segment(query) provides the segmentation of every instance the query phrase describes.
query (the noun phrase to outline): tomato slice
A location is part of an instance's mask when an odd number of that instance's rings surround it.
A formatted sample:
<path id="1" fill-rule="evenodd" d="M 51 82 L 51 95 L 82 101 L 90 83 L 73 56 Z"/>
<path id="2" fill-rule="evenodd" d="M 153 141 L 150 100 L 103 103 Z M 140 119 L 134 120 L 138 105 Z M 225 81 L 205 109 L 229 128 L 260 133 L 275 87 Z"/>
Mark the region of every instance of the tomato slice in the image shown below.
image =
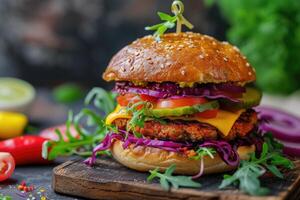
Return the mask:
<path id="1" fill-rule="evenodd" d="M 162 99 L 158 100 L 156 107 L 157 108 L 175 108 L 179 107 L 190 106 L 207 103 L 208 102 L 205 98 L 199 97 L 181 97 L 183 98 L 173 99 Z"/>
<path id="2" fill-rule="evenodd" d="M 118 104 L 122 106 L 126 106 L 130 103 L 134 103 L 133 104 L 138 102 L 142 100 L 143 101 L 147 101 L 153 103 L 154 103 L 158 100 L 156 98 L 151 96 L 142 94 L 139 95 L 135 94 L 130 93 L 123 95 L 119 95 L 117 98 L 117 100 Z"/>
<path id="3" fill-rule="evenodd" d="M 15 168 L 15 163 L 14 159 L 10 153 L 2 152 L 0 152 L 0 182 L 5 180 L 9 178 L 13 173 Z"/>
<path id="4" fill-rule="evenodd" d="M 147 101 L 151 103 L 156 103 L 157 102 L 157 98 L 156 98 L 152 96 L 141 94 L 140 95 L 140 96 L 143 101 Z"/>
<path id="5" fill-rule="evenodd" d="M 219 109 L 215 109 L 211 110 L 206 110 L 206 111 L 194 114 L 195 117 L 205 118 L 207 119 L 211 118 L 215 118 L 217 116 L 218 110 Z"/>
<path id="6" fill-rule="evenodd" d="M 122 106 L 126 106 L 130 103 L 136 103 L 140 101 L 140 98 L 135 94 L 130 93 L 123 95 L 119 95 L 117 98 L 117 100 L 118 104 Z"/>

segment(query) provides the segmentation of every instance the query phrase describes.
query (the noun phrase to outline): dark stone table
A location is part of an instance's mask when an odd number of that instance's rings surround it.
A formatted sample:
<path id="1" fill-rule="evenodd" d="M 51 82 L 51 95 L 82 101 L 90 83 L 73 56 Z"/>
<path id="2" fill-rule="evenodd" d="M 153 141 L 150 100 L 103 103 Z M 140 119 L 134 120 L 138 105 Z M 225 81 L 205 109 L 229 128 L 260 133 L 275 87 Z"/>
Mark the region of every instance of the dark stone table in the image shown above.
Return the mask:
<path id="1" fill-rule="evenodd" d="M 15 171 L 12 177 L 7 181 L 0 183 L 0 194 L 12 196 L 13 200 L 24 199 L 34 199 L 38 200 L 41 199 L 41 196 L 45 196 L 47 200 L 49 199 L 58 200 L 62 200 L 79 199 L 81 198 L 69 197 L 57 194 L 53 191 L 51 187 L 52 175 L 52 171 L 54 167 L 71 158 L 61 158 L 55 161 L 56 162 L 50 165 L 38 166 L 18 166 Z M 43 90 L 38 90 L 38 96 L 29 113 L 28 113 L 30 120 L 30 125 L 32 125 L 40 130 L 44 128 L 49 127 L 55 125 L 62 124 L 66 121 L 67 115 L 68 110 L 72 109 L 76 113 L 80 110 L 83 104 L 82 102 L 78 102 L 74 104 L 68 105 L 64 105 L 56 103 L 52 100 L 49 90 L 45 90 L 41 89 Z M 17 185 L 21 183 L 23 180 L 30 185 L 34 185 L 36 189 L 31 193 L 26 194 L 26 196 L 16 189 Z M 28 196 L 31 194 L 33 196 Z"/>
<path id="2" fill-rule="evenodd" d="M 81 198 L 69 197 L 57 194 L 53 191 L 51 187 L 52 175 L 52 170 L 58 163 L 53 164 L 45 166 L 28 166 L 18 167 L 15 171 L 13 176 L 7 182 L 0 183 L 0 194 L 12 196 L 13 200 L 24 199 L 34 199 L 33 196 L 37 200 L 41 199 L 42 196 L 45 196 L 47 200 L 49 199 L 54 200 L 64 200 L 79 199 Z M 17 190 L 17 185 L 23 180 L 30 185 L 34 185 L 35 189 L 33 192 L 24 194 Z"/>

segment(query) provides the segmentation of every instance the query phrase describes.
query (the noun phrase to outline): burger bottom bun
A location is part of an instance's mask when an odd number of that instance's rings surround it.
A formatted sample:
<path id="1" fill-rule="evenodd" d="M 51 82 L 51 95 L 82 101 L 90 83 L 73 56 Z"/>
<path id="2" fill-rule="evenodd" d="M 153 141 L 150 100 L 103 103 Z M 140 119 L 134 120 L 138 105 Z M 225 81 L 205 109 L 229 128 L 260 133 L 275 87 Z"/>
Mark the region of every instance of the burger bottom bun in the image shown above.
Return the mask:
<path id="1" fill-rule="evenodd" d="M 151 147 L 141 146 L 134 147 L 134 145 L 130 145 L 127 149 L 123 149 L 122 142 L 118 140 L 114 142 L 111 148 L 112 155 L 118 162 L 127 167 L 135 170 L 144 172 L 147 171 L 152 170 L 159 167 L 162 172 L 171 165 L 176 163 L 176 168 L 174 173 L 178 174 L 189 175 L 194 175 L 199 173 L 200 169 L 200 160 L 194 160 L 190 159 L 185 155 L 180 153 L 172 152 Z M 204 174 L 219 173 L 233 170 L 235 167 L 230 166 L 225 163 L 219 156 L 220 155 L 215 155 L 214 159 L 208 156 L 204 156 Z M 254 145 L 250 146 L 240 146 L 237 151 L 239 155 L 241 160 L 245 160 L 249 159 L 249 154 L 255 151 L 255 146 Z"/>

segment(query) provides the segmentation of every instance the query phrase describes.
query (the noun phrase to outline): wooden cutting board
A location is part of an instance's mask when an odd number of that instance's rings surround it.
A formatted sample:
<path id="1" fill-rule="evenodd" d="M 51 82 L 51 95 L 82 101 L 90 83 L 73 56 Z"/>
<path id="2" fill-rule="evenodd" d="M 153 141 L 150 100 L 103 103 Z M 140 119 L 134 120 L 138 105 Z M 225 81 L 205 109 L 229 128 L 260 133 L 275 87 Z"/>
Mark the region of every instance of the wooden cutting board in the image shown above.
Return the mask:
<path id="1" fill-rule="evenodd" d="M 109 158 L 98 160 L 94 167 L 89 167 L 82 163 L 82 160 L 75 160 L 67 162 L 54 168 L 53 173 L 53 188 L 56 192 L 69 195 L 94 199 L 113 199 L 152 200 L 156 199 L 161 200 L 193 200 L 197 199 L 208 200 L 257 200 L 300 200 L 300 162 L 296 162 L 296 169 L 285 172 L 285 179 L 281 180 L 273 177 L 263 177 L 262 184 L 270 188 L 271 192 L 270 196 L 259 197 L 249 196 L 241 193 L 237 190 L 233 188 L 225 190 L 219 190 L 218 186 L 221 182 L 222 178 L 222 174 L 202 176 L 199 181 L 203 186 L 198 189 L 173 189 L 170 191 L 165 191 L 159 186 L 158 182 L 154 183 L 147 183 L 146 179 L 149 174 L 137 172 L 129 169 Z"/>

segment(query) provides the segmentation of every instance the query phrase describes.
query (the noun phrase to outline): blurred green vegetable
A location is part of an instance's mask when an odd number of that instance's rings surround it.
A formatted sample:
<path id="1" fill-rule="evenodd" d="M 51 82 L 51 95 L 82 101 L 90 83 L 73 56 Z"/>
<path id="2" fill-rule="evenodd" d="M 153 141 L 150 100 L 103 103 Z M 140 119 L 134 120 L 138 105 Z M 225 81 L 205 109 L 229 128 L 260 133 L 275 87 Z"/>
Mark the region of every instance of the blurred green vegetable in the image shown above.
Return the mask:
<path id="1" fill-rule="evenodd" d="M 53 91 L 53 96 L 55 100 L 56 101 L 60 103 L 72 103 L 77 101 L 81 99 L 84 95 L 83 89 L 78 85 L 74 83 L 67 83 L 56 87 Z"/>
<path id="2" fill-rule="evenodd" d="M 12 200 L 12 197 L 7 195 L 0 194 L 0 200 Z"/>
<path id="3" fill-rule="evenodd" d="M 207 5 L 217 4 L 224 16 L 230 24 L 230 28 L 227 33 L 228 40 L 234 44 L 240 47 L 242 52 L 247 56 L 250 62 L 257 69 L 257 84 L 265 91 L 273 93 L 290 93 L 300 88 L 300 82 L 299 80 L 300 74 L 300 1 L 298 0 L 246 0 L 205 0 Z"/>

